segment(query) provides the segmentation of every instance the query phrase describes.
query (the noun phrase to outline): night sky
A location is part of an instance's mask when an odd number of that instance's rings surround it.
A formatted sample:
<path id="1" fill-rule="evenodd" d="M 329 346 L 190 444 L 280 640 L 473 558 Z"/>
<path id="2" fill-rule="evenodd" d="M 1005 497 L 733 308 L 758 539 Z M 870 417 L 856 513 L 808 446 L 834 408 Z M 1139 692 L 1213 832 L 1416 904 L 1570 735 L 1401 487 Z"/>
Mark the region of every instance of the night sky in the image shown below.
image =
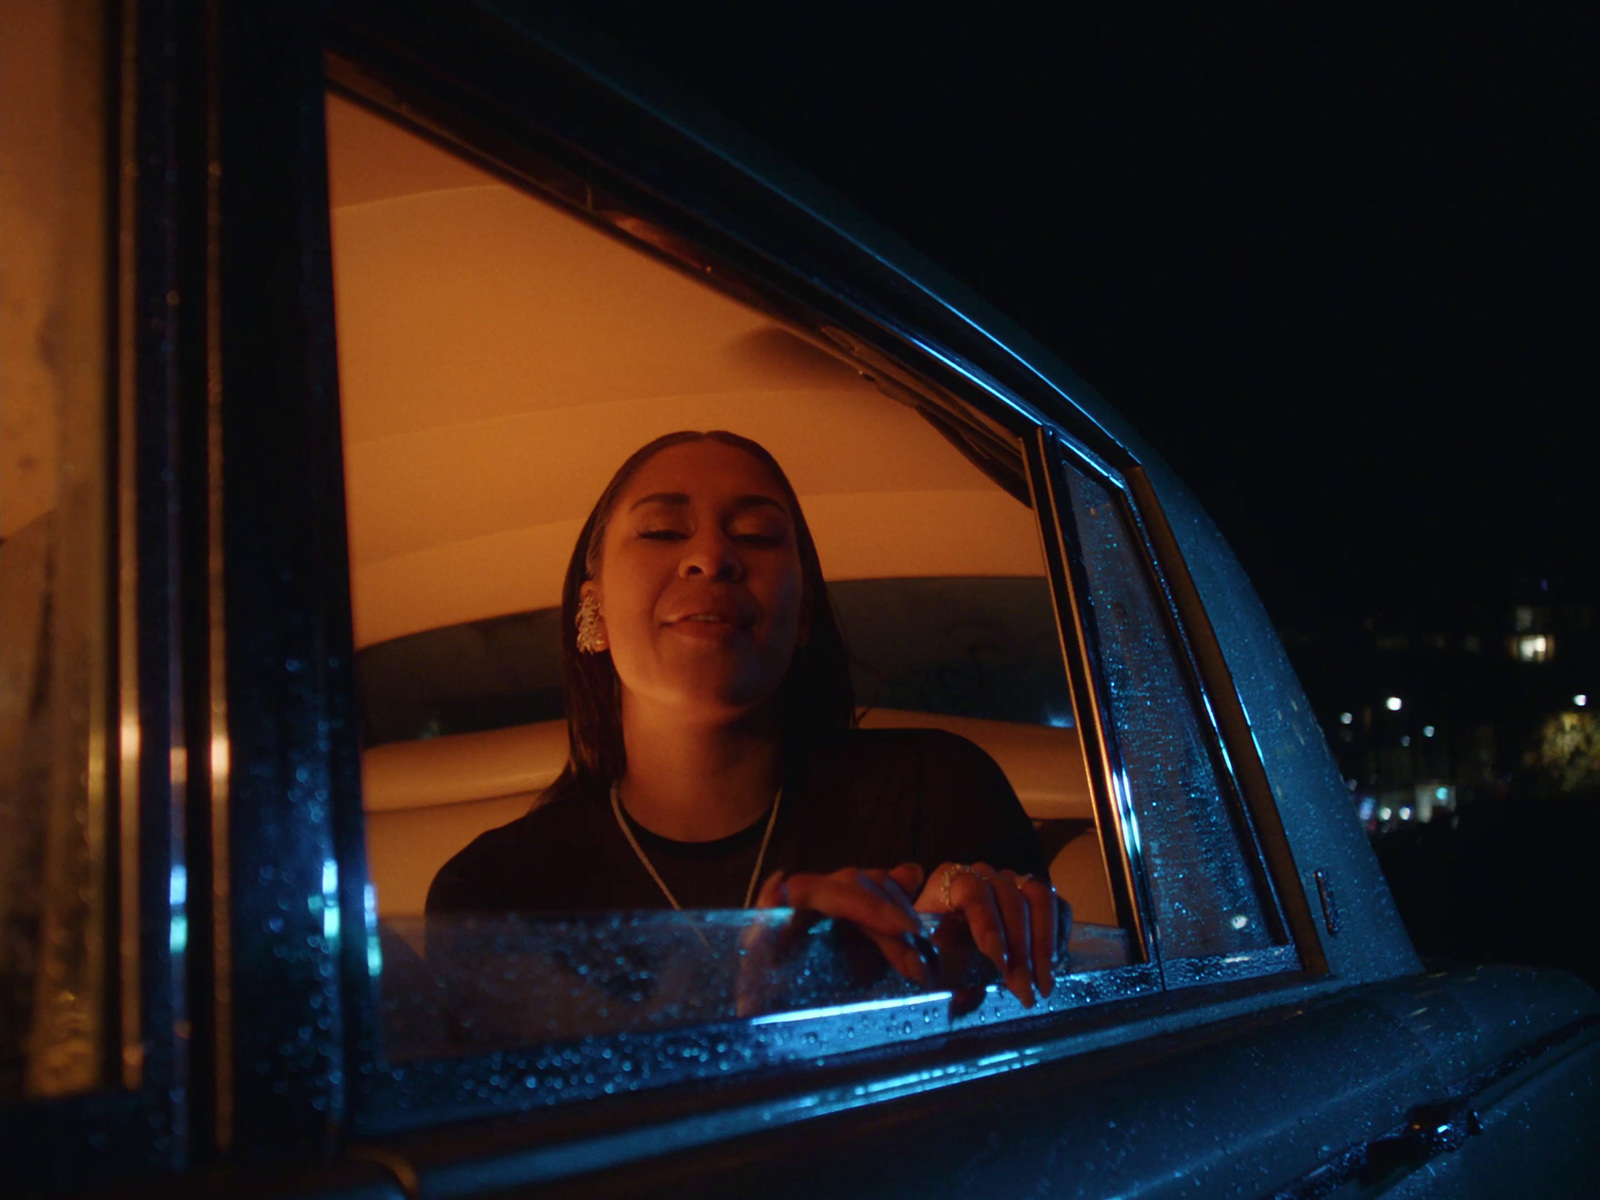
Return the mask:
<path id="1" fill-rule="evenodd" d="M 1230 539 L 1280 627 L 1345 628 L 1374 613 L 1431 627 L 1533 596 L 1597 601 L 1595 469 L 1600 392 L 1595 295 L 1596 8 L 1541 5 L 1482 15 L 1349 10 L 1220 12 L 1215 5 L 1151 15 L 1132 6 L 1024 20 L 993 5 L 946 21 L 870 19 L 808 10 L 774 16 L 753 5 L 619 4 L 573 9 L 621 46 L 798 163 L 964 280 L 1056 351 L 1130 418 L 1195 491 Z"/>

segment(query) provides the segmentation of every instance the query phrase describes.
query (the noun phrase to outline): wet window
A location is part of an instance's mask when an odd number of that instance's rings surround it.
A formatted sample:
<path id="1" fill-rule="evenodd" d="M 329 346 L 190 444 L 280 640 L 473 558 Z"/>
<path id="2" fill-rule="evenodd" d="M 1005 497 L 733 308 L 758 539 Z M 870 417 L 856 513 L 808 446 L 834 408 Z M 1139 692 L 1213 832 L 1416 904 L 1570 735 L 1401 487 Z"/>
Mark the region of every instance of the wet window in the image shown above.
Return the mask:
<path id="1" fill-rule="evenodd" d="M 1165 957 L 1212 956 L 1265 948 L 1274 942 L 1257 887 L 1240 844 L 1244 830 L 1213 756 L 1213 736 L 1200 725 L 1174 651 L 1173 640 L 1135 535 L 1111 488 L 1070 464 L 1065 467 L 1089 590 L 1102 670 L 1107 684 L 1126 787 L 1136 821 L 1136 851 L 1142 859 L 1154 907 L 1155 930 Z"/>
<path id="2" fill-rule="evenodd" d="M 777 952 L 772 917 L 746 911 L 497 912 L 424 919 L 424 903 L 439 868 L 480 835 L 523 818 L 562 771 L 569 754 L 559 643 L 562 581 L 587 514 L 629 453 L 671 430 L 729 430 L 768 449 L 789 477 L 810 529 L 846 647 L 861 729 L 936 731 L 944 746 L 969 743 L 997 768 L 1036 832 L 1052 877 L 1080 914 L 1065 980 L 1133 961 L 1125 932 L 1116 927 L 1035 517 L 1027 502 L 1020 443 L 978 414 L 932 416 L 854 368 L 824 343 L 684 273 L 640 244 L 496 178 L 353 103 L 331 96 L 327 104 L 332 232 L 370 892 L 387 1057 L 399 1061 L 607 1033 L 678 1028 L 856 1005 L 906 1018 L 884 1019 L 885 1038 L 924 1030 L 923 1009 L 945 1011 L 873 960 L 847 928 L 825 921 Z M 971 421 L 989 456 L 964 446 L 958 422 Z M 1080 1003 L 1084 994 L 1064 982 L 1055 1003 Z"/>
<path id="3" fill-rule="evenodd" d="M 0 1099 L 63 1095 L 101 1084 L 107 1032 L 108 803 L 109 597 L 112 538 L 109 517 L 111 362 L 108 317 L 111 209 L 109 196 L 105 15 L 98 4 L 20 0 L 0 10 L 0 259 L 0 673 Z"/>

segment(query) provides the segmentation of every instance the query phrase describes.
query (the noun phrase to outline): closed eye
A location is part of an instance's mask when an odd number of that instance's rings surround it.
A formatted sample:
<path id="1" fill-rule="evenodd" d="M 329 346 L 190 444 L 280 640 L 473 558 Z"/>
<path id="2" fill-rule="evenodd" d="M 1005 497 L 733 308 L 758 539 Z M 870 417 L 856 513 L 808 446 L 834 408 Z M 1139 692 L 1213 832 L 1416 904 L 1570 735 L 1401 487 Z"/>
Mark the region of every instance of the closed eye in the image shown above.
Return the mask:
<path id="1" fill-rule="evenodd" d="M 642 530 L 638 536 L 648 540 L 671 541 L 679 541 L 684 540 L 689 536 L 685 532 L 673 529 Z"/>

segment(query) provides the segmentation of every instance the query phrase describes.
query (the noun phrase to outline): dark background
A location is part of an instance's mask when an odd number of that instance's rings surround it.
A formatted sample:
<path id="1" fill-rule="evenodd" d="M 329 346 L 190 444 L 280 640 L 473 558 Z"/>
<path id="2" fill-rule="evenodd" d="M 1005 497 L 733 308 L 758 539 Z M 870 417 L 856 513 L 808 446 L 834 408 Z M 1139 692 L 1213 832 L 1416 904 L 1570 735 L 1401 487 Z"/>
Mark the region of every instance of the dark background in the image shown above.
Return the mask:
<path id="1" fill-rule="evenodd" d="M 1600 597 L 1594 469 L 1600 399 L 1595 290 L 1596 7 L 1534 5 L 1490 11 L 1206 6 L 1152 12 L 1130 4 L 1047 13 L 973 5 L 956 17 L 717 5 L 618 4 L 568 7 L 622 49 L 789 157 L 951 271 L 1053 349 L 1129 418 L 1188 483 L 1224 531 L 1260 592 L 1352 779 L 1363 767 L 1340 748 L 1336 714 L 1403 687 L 1465 730 L 1491 724 L 1497 747 L 1461 820 L 1375 839 L 1408 925 L 1423 953 L 1564 963 L 1598 981 L 1593 904 L 1578 889 L 1600 844 L 1594 793 L 1560 795 L 1522 764 L 1533 728 L 1574 691 L 1599 692 L 1592 614 Z M 1562 650 L 1552 664 L 1516 665 L 1503 650 L 1518 605 L 1537 605 Z M 1489 649 L 1468 657 L 1460 648 L 1469 633 Z"/>

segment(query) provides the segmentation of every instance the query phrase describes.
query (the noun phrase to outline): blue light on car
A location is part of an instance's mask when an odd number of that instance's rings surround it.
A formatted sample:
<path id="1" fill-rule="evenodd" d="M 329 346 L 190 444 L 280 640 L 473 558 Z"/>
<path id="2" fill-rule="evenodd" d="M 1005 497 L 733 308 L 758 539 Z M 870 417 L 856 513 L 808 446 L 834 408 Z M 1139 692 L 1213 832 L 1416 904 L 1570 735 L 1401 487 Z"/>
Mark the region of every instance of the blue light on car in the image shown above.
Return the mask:
<path id="1" fill-rule="evenodd" d="M 375 979 L 382 975 L 382 955 L 378 927 L 378 916 L 375 884 L 369 882 L 364 885 L 364 916 L 367 938 L 367 959 L 370 976 Z"/>
<path id="2" fill-rule="evenodd" d="M 169 878 L 169 901 L 170 913 L 169 950 L 173 956 L 181 955 L 185 951 L 187 943 L 187 920 L 186 916 L 187 882 L 186 866 L 176 865 L 172 868 Z"/>
<path id="3" fill-rule="evenodd" d="M 338 882 L 338 872 L 337 863 L 331 859 L 326 859 L 323 864 L 321 887 L 321 912 L 323 927 L 323 937 L 331 942 L 337 939 L 339 932 L 339 910 L 337 894 Z"/>

